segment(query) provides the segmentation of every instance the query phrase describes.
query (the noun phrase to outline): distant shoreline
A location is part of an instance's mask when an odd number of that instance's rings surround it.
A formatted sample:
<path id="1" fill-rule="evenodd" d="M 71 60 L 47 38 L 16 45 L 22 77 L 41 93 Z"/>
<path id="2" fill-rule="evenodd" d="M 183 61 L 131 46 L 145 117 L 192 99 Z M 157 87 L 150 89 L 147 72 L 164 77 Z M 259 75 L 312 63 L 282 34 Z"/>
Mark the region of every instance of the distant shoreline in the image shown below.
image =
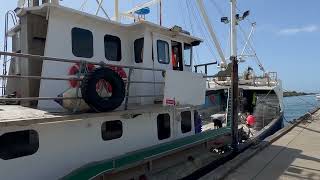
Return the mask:
<path id="1" fill-rule="evenodd" d="M 285 97 L 302 96 L 307 95 L 314 95 L 318 93 L 309 93 L 301 92 L 291 91 L 287 91 L 289 92 L 284 92 L 283 95 Z"/>

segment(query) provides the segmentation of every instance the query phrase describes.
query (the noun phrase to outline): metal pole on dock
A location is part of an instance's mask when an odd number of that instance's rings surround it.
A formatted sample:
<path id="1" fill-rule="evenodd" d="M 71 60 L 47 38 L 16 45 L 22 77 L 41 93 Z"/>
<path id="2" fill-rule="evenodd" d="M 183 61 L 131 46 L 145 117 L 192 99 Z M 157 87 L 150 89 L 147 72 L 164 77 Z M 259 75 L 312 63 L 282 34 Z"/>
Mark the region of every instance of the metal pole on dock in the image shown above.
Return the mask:
<path id="1" fill-rule="evenodd" d="M 231 22 L 230 28 L 231 36 L 230 40 L 231 50 L 231 55 L 230 59 L 232 64 L 231 83 L 232 87 L 231 88 L 231 99 L 232 97 L 231 106 L 231 116 L 232 124 L 231 122 L 232 134 L 232 147 L 234 151 L 238 151 L 238 97 L 238 71 L 237 50 L 237 32 L 236 25 L 237 27 L 236 8 L 236 0 L 231 0 Z"/>

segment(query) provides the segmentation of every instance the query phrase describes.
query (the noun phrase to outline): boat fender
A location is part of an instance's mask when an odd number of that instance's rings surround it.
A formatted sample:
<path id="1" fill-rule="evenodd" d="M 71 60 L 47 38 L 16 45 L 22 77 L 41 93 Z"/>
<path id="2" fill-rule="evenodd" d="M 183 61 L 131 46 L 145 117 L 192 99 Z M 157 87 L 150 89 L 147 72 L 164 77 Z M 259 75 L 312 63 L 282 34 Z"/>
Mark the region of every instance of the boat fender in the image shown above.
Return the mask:
<path id="1" fill-rule="evenodd" d="M 101 67 L 95 69 L 84 76 L 81 86 L 81 91 L 82 97 L 87 104 L 94 110 L 97 112 L 104 112 L 111 111 L 119 107 L 122 103 L 124 99 L 125 95 L 125 85 L 123 80 L 118 73 L 109 68 L 105 67 Z M 98 93 L 96 89 L 97 83 L 98 83 L 102 80 L 108 83 L 112 88 L 112 94 L 107 98 L 101 97 Z"/>

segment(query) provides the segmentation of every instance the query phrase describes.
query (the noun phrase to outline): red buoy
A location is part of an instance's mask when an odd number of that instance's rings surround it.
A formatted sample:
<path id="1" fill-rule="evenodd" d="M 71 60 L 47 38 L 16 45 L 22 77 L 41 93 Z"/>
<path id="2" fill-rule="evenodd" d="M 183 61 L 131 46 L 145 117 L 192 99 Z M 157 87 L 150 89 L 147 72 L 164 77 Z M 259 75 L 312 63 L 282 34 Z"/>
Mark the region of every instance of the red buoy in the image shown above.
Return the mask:
<path id="1" fill-rule="evenodd" d="M 254 116 L 253 115 L 249 115 L 246 119 L 246 121 L 247 125 L 252 126 L 255 124 L 256 120 Z"/>

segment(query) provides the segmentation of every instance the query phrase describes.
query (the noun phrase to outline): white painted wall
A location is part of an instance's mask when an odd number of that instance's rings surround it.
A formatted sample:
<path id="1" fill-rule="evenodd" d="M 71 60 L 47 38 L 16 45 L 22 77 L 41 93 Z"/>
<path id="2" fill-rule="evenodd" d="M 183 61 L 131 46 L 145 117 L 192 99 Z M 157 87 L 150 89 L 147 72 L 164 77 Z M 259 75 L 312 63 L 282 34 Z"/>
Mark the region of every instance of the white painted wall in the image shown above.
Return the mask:
<path id="1" fill-rule="evenodd" d="M 165 81 L 164 98 L 163 102 L 164 106 L 169 104 L 166 104 L 166 100 L 175 100 L 175 103 L 179 105 L 201 105 L 205 104 L 206 81 L 203 77 L 203 75 L 190 72 L 182 72 L 170 70 L 166 71 Z"/>
<path id="2" fill-rule="evenodd" d="M 0 137 L 3 133 L 32 129 L 37 131 L 39 135 L 39 149 L 35 154 L 10 160 L 4 160 L 0 159 L 0 169 L 1 179 L 8 179 L 12 180 L 19 179 L 47 179 L 45 180 L 57 179 L 84 165 L 92 162 L 104 160 L 130 152 L 151 146 L 194 134 L 194 126 L 191 133 L 181 134 L 181 127 L 179 119 L 175 120 L 174 111 L 178 117 L 183 109 L 175 111 L 173 108 L 168 111 L 161 108 L 158 113 L 145 113 L 133 119 L 125 119 L 118 116 L 111 116 L 87 119 L 51 123 L 35 124 L 30 126 L 8 127 L 2 127 Z M 123 125 L 123 134 L 121 138 L 108 141 L 103 141 L 101 134 L 101 125 L 105 122 L 111 120 L 121 120 Z M 159 141 L 157 135 L 157 115 L 160 113 L 169 113 L 171 122 L 171 137 L 167 139 Z M 192 110 L 188 108 L 187 110 Z"/>
<path id="3" fill-rule="evenodd" d="M 171 40 L 178 41 L 184 43 L 181 39 L 166 36 L 152 31 L 146 27 L 142 28 L 138 28 L 133 30 L 126 27 L 115 24 L 109 22 L 93 21 L 92 17 L 83 16 L 82 14 L 76 14 L 55 7 L 51 7 L 49 15 L 49 20 L 48 31 L 46 41 L 45 56 L 81 60 L 85 60 L 93 62 L 103 62 L 108 64 L 125 65 L 130 65 L 140 67 L 163 69 L 172 69 L 171 54 Z M 71 30 L 76 27 L 90 30 L 93 34 L 94 50 L 94 54 L 92 58 L 83 58 L 75 57 L 72 52 L 72 43 Z M 121 39 L 122 57 L 122 61 L 107 61 L 105 57 L 104 42 L 104 36 L 107 34 L 117 36 Z M 70 84 L 66 81 L 41 80 L 39 97 L 55 97 L 67 90 Z M 47 77 L 60 77 L 67 78 L 69 69 L 74 64 L 66 63 L 60 63 L 49 61 L 44 61 L 42 71 L 42 76 Z M 163 95 L 163 85 L 159 84 L 131 84 L 130 95 Z M 164 81 L 164 79 L 161 72 L 157 71 L 135 70 L 133 74 L 132 80 L 139 81 Z M 157 59 L 157 40 L 163 40 L 168 42 L 169 46 L 170 60 L 170 64 L 160 64 Z M 135 63 L 134 58 L 134 40 L 142 37 L 145 37 L 143 63 Z M 45 101 L 39 101 L 38 107 L 41 109 L 63 109 L 57 103 L 51 100 L 47 100 Z M 129 103 L 153 104 L 154 98 L 135 98 L 133 99 L 129 99 Z M 152 55 L 152 47 L 154 53 L 154 62 Z M 185 68 L 186 70 L 191 71 L 191 69 Z M 128 69 L 125 69 L 127 73 L 128 76 Z M 152 46 L 152 41 L 154 45 Z"/>

